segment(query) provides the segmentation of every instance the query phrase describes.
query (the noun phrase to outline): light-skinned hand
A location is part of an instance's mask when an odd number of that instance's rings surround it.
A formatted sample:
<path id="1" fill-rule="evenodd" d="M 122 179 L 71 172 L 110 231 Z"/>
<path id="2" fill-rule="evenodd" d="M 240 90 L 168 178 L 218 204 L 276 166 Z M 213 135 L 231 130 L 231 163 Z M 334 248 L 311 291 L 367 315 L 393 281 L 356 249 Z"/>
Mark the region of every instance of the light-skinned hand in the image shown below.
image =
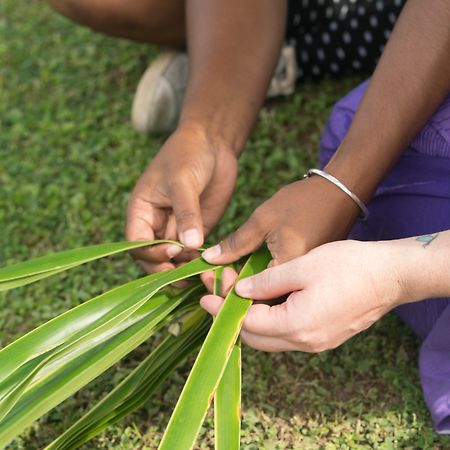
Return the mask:
<path id="1" fill-rule="evenodd" d="M 257 300 L 265 300 L 267 304 L 255 304 L 251 306 L 243 323 L 241 335 L 244 342 L 254 348 L 266 351 L 290 351 L 319 352 L 334 348 L 371 325 L 395 306 L 408 300 L 408 290 L 405 286 L 400 268 L 404 267 L 404 253 L 386 242 L 339 241 L 320 246 L 303 256 L 267 269 L 259 274 L 240 281 L 236 285 L 236 291 L 240 296 Z M 223 298 L 209 294 L 201 299 L 201 306 L 213 315 L 217 314 L 223 302 Z M 223 274 L 224 290 L 229 289 L 237 275 L 229 270 Z M 272 304 L 273 300 L 288 295 L 284 303 Z"/>

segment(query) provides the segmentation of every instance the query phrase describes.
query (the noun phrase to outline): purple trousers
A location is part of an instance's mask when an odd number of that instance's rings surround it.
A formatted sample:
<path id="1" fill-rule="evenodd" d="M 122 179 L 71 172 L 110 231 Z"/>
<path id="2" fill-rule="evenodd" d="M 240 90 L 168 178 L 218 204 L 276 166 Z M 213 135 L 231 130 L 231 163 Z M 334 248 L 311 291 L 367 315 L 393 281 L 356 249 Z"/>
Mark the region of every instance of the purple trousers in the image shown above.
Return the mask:
<path id="1" fill-rule="evenodd" d="M 351 239 L 364 240 L 389 240 L 437 232 L 450 229 L 450 96 L 449 96 L 410 145 L 391 172 L 385 177 L 368 206 L 370 213 L 368 221 L 356 223 L 350 235 Z M 414 331 L 422 340 L 419 361 L 420 376 L 425 400 L 432 416 L 436 431 L 441 434 L 450 434 L 450 298 L 435 298 L 400 306 L 395 311 Z M 320 145 L 320 161 L 322 168 L 328 162 L 344 137 L 368 85 L 367 81 L 351 92 L 336 104 L 323 134 Z"/>

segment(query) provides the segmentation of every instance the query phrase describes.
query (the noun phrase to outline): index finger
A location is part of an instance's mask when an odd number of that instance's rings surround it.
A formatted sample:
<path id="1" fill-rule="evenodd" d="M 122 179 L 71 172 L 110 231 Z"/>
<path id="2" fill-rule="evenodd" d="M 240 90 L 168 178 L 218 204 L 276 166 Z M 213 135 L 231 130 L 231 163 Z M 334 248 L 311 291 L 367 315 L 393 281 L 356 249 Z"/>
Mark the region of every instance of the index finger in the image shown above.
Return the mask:
<path id="1" fill-rule="evenodd" d="M 177 236 L 167 236 L 165 232 L 168 220 L 166 212 L 153 206 L 149 203 L 139 198 L 134 199 L 132 198 L 128 207 L 126 230 L 126 240 L 133 241 L 152 240 L 160 238 L 171 239 L 175 239 Z M 144 247 L 131 252 L 134 259 L 145 261 L 151 264 L 156 263 L 168 262 L 170 258 L 167 252 L 170 244 L 163 244 L 152 247 Z"/>
<path id="2" fill-rule="evenodd" d="M 236 291 L 238 295 L 256 300 L 264 300 L 273 299 L 292 292 L 301 290 L 304 286 L 304 281 L 301 276 L 300 264 L 302 260 L 301 257 L 296 259 L 268 268 L 261 272 L 248 278 L 244 278 L 236 284 Z"/>
<path id="3" fill-rule="evenodd" d="M 289 325 L 289 305 L 288 300 L 278 305 L 257 304 L 253 304 L 249 309 L 243 323 L 242 329 L 250 333 L 268 336 L 277 337 L 283 336 L 289 333 L 290 326 Z"/>

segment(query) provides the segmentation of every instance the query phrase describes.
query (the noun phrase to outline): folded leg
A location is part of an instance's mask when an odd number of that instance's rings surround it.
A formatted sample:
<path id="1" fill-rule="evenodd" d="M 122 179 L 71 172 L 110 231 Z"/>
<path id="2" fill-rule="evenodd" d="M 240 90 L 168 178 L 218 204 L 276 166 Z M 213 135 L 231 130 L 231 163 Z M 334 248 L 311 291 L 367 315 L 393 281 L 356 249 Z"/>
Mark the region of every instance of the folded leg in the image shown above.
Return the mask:
<path id="1" fill-rule="evenodd" d="M 368 205 L 370 215 L 368 221 L 356 223 L 350 234 L 350 238 L 361 240 L 388 240 L 433 233 L 450 229 L 450 96 L 442 104 L 424 128 L 413 141 L 395 166 L 382 182 Z M 434 298 L 400 306 L 395 311 L 414 331 L 423 340 L 419 360 L 420 375 L 425 399 L 434 421 L 436 430 L 440 433 L 450 433 L 450 298 Z M 337 103 L 327 124 L 321 141 L 320 158 L 322 166 L 326 164 L 338 147 L 345 135 L 367 87 L 366 81 Z"/>

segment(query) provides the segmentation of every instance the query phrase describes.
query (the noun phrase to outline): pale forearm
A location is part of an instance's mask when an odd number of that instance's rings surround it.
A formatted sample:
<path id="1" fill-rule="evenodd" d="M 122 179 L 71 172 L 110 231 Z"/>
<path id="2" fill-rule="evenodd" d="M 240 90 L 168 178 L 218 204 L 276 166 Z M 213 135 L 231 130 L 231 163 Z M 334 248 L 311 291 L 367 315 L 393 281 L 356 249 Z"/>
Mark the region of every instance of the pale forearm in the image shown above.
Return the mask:
<path id="1" fill-rule="evenodd" d="M 348 133 L 327 169 L 351 188 L 363 201 L 368 201 L 379 183 L 398 159 L 408 144 L 420 130 L 450 90 L 450 2 L 446 0 L 408 0 L 371 80 L 370 85 L 355 117 Z"/>
<path id="2" fill-rule="evenodd" d="M 240 152 L 253 126 L 265 96 L 278 57 L 284 34 L 286 18 L 286 2 L 269 0 L 230 0 L 225 2 L 218 0 L 187 0 L 187 40 L 190 63 L 190 77 L 180 120 L 181 125 L 199 124 L 209 134 L 222 139 L 230 144 L 236 151 Z"/>
<path id="3" fill-rule="evenodd" d="M 450 230 L 421 236 L 398 240 L 381 242 L 381 245 L 390 247 L 392 269 L 398 273 L 398 278 L 402 288 L 401 304 L 421 300 L 428 298 L 443 297 L 450 297 Z"/>

